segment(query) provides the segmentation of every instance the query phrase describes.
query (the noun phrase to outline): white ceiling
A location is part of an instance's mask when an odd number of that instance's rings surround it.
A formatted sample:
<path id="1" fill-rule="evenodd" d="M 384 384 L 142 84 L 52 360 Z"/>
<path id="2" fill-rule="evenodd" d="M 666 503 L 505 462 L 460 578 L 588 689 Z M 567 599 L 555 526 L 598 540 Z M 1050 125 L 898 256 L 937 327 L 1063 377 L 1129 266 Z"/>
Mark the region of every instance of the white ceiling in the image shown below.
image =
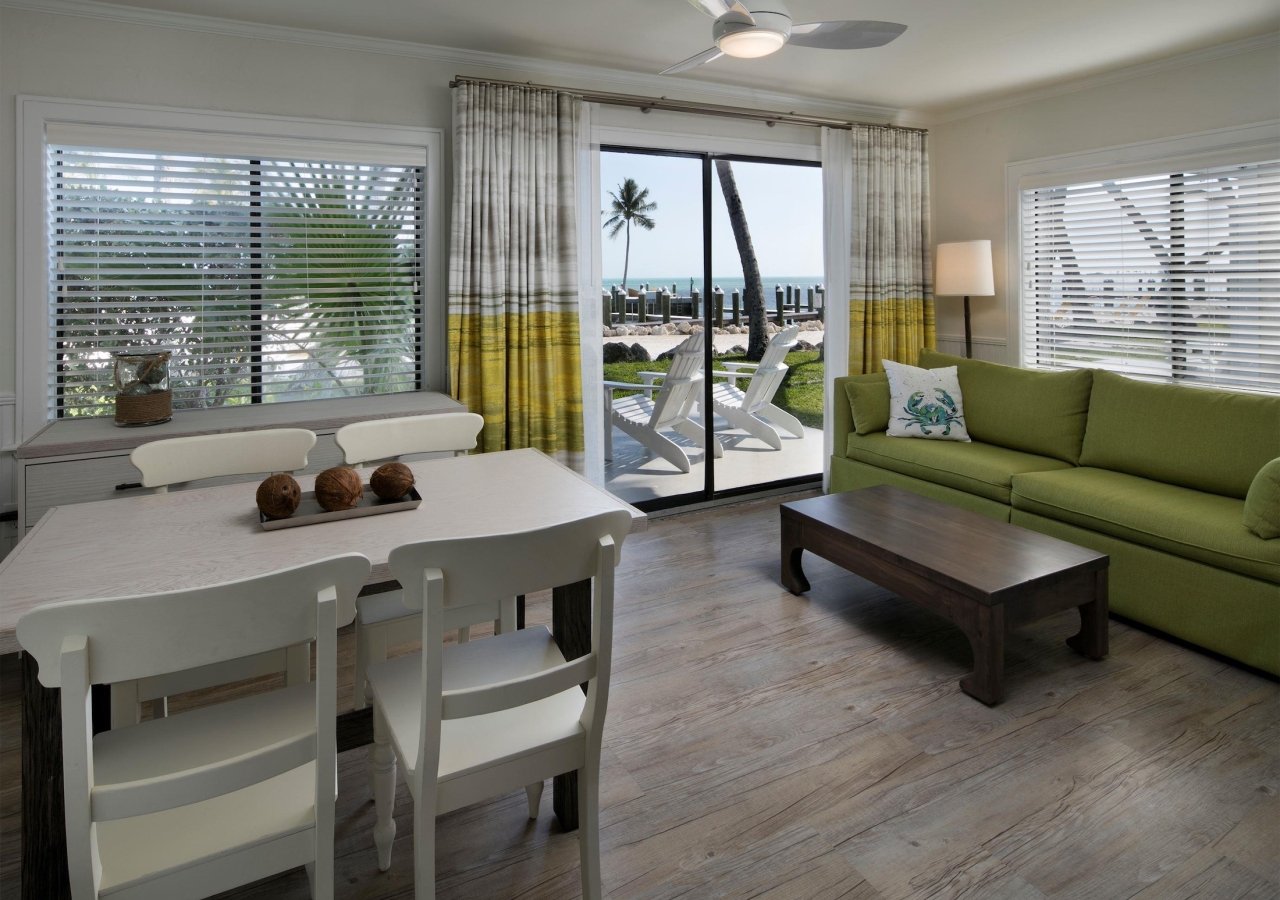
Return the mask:
<path id="1" fill-rule="evenodd" d="M 899 21 L 909 26 L 905 34 L 887 47 L 841 52 L 788 46 L 773 56 L 757 60 L 723 59 L 673 79 L 673 90 L 683 81 L 736 85 L 838 101 L 926 111 L 967 104 L 1280 30 L 1280 3 L 1275 0 L 788 0 L 795 22 L 848 18 Z M 132 0 L 117 5 L 491 52 L 555 61 L 608 66 L 650 75 L 711 45 L 711 20 L 684 0 Z"/>

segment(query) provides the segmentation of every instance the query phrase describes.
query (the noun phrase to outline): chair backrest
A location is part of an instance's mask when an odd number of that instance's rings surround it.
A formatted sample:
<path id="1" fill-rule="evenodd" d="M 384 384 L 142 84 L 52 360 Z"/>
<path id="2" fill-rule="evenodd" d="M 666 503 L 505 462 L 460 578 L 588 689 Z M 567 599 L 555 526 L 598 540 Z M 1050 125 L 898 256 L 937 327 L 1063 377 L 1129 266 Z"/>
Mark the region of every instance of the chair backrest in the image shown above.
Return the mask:
<path id="1" fill-rule="evenodd" d="M 355 422 L 340 428 L 335 435 L 335 440 L 344 453 L 344 461 L 351 466 L 397 458 L 404 455 L 437 452 L 461 452 L 475 448 L 478 434 L 484 423 L 483 416 L 468 412 L 451 412 Z"/>
<path id="2" fill-rule="evenodd" d="M 316 442 L 316 435 L 309 430 L 292 428 L 279 428 L 184 437 L 154 441 L 139 446 L 132 451 L 130 460 L 141 473 L 143 486 L 161 491 L 174 484 L 223 476 L 296 471 L 307 467 L 309 453 Z"/>
<path id="3" fill-rule="evenodd" d="M 769 341 L 764 354 L 751 379 L 743 398 L 742 407 L 746 412 L 752 413 L 772 402 L 773 397 L 785 378 L 788 368 L 784 360 L 797 341 L 799 327 L 793 324 L 782 329 Z"/>
<path id="4" fill-rule="evenodd" d="M 704 360 L 704 336 L 701 331 L 693 334 L 675 349 L 671 364 L 654 399 L 654 407 L 649 424 L 652 428 L 664 427 L 688 418 L 702 391 Z"/>
<path id="5" fill-rule="evenodd" d="M 65 799 L 69 868 L 77 896 L 96 896 L 98 847 L 93 823 L 149 814 L 229 794 L 315 761 L 316 817 L 329 816 L 335 778 L 336 623 L 349 621 L 356 595 L 371 568 L 367 558 L 352 553 L 271 574 L 195 590 L 106 599 L 59 602 L 36 608 L 17 623 L 18 643 L 37 660 L 42 685 L 61 688 Z M 309 641 L 316 644 L 315 720 L 286 738 L 247 749 L 241 745 L 225 758 L 202 758 L 198 765 L 105 785 L 95 783 L 91 688 L 93 684 L 135 679 Z"/>
<path id="6" fill-rule="evenodd" d="M 598 739 L 606 705 L 611 658 L 613 605 L 613 573 L 623 540 L 632 522 L 626 510 L 615 510 L 540 529 L 502 535 L 423 542 L 399 547 L 390 556 L 391 571 L 404 588 L 405 606 L 423 609 L 423 669 L 424 709 L 417 770 L 427 781 L 437 771 L 441 720 L 485 714 L 529 703 L 586 683 L 588 695 L 581 724 Z M 510 596 L 588 580 L 592 580 L 592 651 L 585 656 L 525 678 L 466 690 L 443 692 L 440 648 L 449 610 L 468 607 L 472 597 Z"/>

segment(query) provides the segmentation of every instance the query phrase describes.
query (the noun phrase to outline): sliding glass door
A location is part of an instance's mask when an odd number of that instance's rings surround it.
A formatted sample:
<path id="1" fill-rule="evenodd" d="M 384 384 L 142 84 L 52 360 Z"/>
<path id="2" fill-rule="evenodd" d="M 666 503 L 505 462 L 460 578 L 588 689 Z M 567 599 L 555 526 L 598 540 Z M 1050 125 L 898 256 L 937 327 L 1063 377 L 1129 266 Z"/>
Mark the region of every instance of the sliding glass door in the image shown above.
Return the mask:
<path id="1" fill-rule="evenodd" d="M 703 153 L 685 153 L 606 146 L 601 153 L 602 294 L 604 310 L 602 350 L 610 415 L 606 483 L 617 496 L 651 510 L 820 480 L 822 465 L 822 341 L 825 292 L 823 288 L 821 174 L 816 164 Z"/>

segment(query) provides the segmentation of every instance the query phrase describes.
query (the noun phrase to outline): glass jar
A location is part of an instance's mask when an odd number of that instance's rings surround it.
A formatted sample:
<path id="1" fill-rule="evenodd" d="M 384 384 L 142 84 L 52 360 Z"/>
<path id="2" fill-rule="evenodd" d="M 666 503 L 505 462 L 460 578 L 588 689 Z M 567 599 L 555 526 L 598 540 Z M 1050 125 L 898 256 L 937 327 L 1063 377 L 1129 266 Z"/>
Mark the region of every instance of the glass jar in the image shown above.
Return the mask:
<path id="1" fill-rule="evenodd" d="M 140 426 L 160 424 L 172 418 L 172 395 L 169 385 L 169 351 L 120 351 L 115 355 L 114 382 L 116 394 L 115 424 L 122 426 Z"/>

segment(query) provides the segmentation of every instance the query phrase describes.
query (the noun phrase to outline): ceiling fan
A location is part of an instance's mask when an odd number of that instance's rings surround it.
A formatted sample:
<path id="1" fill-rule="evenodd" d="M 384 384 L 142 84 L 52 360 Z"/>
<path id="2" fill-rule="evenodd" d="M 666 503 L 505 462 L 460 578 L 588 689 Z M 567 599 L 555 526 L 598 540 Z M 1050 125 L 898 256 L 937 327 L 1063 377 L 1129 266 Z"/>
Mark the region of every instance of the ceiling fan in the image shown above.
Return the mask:
<path id="1" fill-rule="evenodd" d="M 842 20 L 793 24 L 789 10 L 780 0 L 688 0 L 691 4 L 715 19 L 712 29 L 714 46 L 663 70 L 662 75 L 683 72 L 726 55 L 742 58 L 762 57 L 778 50 L 786 44 L 827 49 L 861 49 L 881 46 L 894 40 L 906 30 L 907 26 L 897 23 L 867 20 Z"/>

